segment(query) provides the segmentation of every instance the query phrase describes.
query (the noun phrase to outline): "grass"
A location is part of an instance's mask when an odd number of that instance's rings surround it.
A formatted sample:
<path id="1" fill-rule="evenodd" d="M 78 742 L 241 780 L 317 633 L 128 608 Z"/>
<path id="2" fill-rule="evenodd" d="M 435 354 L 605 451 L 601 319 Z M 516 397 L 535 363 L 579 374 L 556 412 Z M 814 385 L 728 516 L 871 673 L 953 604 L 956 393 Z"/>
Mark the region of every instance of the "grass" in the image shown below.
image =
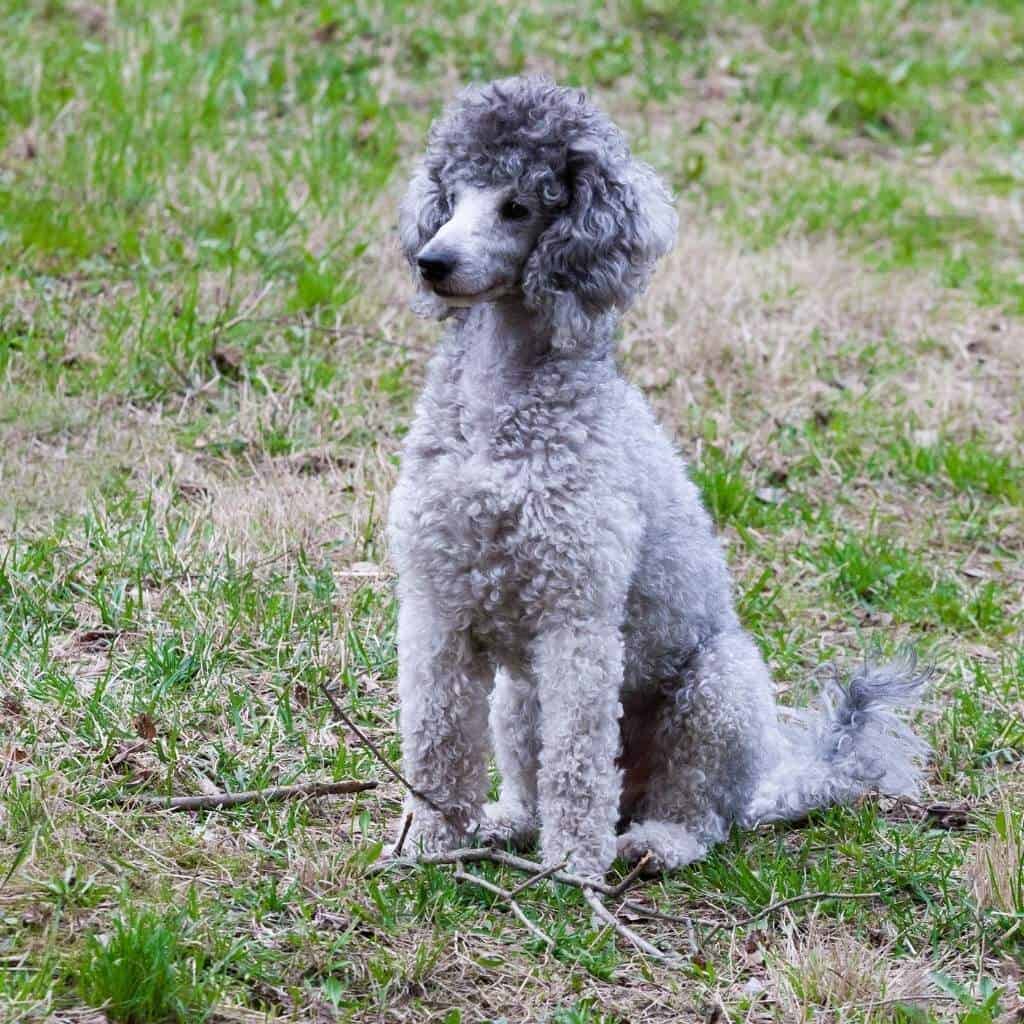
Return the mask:
<path id="1" fill-rule="evenodd" d="M 199 979 L 205 967 L 189 952 L 180 921 L 172 916 L 161 916 L 151 911 L 129 908 L 113 920 L 111 934 L 100 937 L 94 934 L 87 937 L 75 974 L 81 998 L 89 1005 L 103 1007 L 109 1019 L 127 1024 L 147 1024 L 154 1022 L 204 1020 L 208 1014 L 213 994 Z"/>
<path id="2" fill-rule="evenodd" d="M 1021 805 L 1024 578 L 1024 340 L 1019 200 L 1024 8 L 1010 0 L 722 0 L 499 4 L 299 3 L 14 3 L 0 13 L 0 901 L 0 1020 L 338 1020 L 623 1022 L 692 1019 L 988 1022 L 1014 1019 L 1022 1004 Z M 543 884 L 522 893 L 522 909 L 556 941 L 549 953 L 487 894 L 433 868 L 404 878 L 366 876 L 402 797 L 394 783 L 352 798 L 248 806 L 191 816 L 160 815 L 110 802 L 129 793 L 200 793 L 320 779 L 379 778 L 377 763 L 333 722 L 318 686 L 331 683 L 362 728 L 397 758 L 395 603 L 383 526 L 399 448 L 437 331 L 404 310 L 408 284 L 392 239 L 396 204 L 431 117 L 460 81 L 537 69 L 589 87 L 680 194 L 681 240 L 622 327 L 621 358 L 685 453 L 719 527 L 736 580 L 739 611 L 770 660 L 784 702 L 803 703 L 822 663 L 914 646 L 940 669 L 917 724 L 934 748 L 924 801 L 968 805 L 967 828 L 943 830 L 886 801 L 827 811 L 798 827 L 737 832 L 705 861 L 648 885 L 642 898 L 700 920 L 704 947 L 684 972 L 663 971 L 592 927 L 578 893 Z M 736 931 L 713 927 L 812 891 L 879 893 L 868 899 L 800 904 Z M 685 931 L 669 922 L 634 922 L 656 944 L 685 950 Z"/>

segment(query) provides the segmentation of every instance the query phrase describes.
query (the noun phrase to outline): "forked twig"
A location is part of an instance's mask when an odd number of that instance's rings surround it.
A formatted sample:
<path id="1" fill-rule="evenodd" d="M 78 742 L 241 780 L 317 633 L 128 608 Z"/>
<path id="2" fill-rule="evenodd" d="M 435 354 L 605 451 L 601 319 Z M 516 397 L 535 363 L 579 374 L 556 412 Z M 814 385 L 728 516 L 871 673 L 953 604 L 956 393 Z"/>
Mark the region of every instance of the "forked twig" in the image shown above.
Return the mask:
<path id="1" fill-rule="evenodd" d="M 514 891 L 507 890 L 478 876 L 470 874 L 465 871 L 461 862 L 457 862 L 454 877 L 457 881 L 468 882 L 477 886 L 502 898 L 521 922 L 535 937 L 541 941 L 550 949 L 555 949 L 555 941 L 530 920 L 514 898 Z"/>
<path id="2" fill-rule="evenodd" d="M 618 884 L 612 885 L 564 871 L 558 864 L 547 868 L 537 862 L 495 849 L 485 848 L 466 848 L 439 854 L 425 854 L 417 858 L 394 858 L 379 862 L 368 869 L 371 875 L 394 869 L 409 868 L 421 865 L 454 865 L 456 869 L 455 878 L 461 881 L 469 881 L 502 896 L 514 907 L 514 896 L 524 889 L 546 878 L 580 889 L 596 915 L 637 948 L 662 962 L 678 967 L 684 962 L 676 955 L 664 953 L 617 919 L 601 902 L 597 894 L 612 898 L 619 897 L 638 880 L 646 864 L 646 857 L 626 875 Z M 530 874 L 525 882 L 511 890 L 507 890 L 465 872 L 464 863 L 489 862 Z"/>
<path id="3" fill-rule="evenodd" d="M 530 932 L 551 949 L 555 942 L 529 919 L 515 900 L 515 896 L 546 878 L 579 888 L 597 916 L 639 949 L 659 961 L 674 965 L 682 964 L 680 957 L 663 953 L 617 919 L 601 902 L 596 893 L 615 898 L 624 894 L 641 876 L 650 861 L 650 853 L 645 854 L 619 882 L 613 886 L 564 871 L 564 864 L 546 867 L 533 861 L 490 848 L 468 848 L 441 854 L 424 855 L 417 858 L 400 858 L 401 852 L 413 818 L 410 812 L 406 818 L 392 857 L 371 867 L 369 873 L 373 875 L 393 868 L 449 864 L 455 865 L 455 880 L 474 884 L 501 897 Z M 344 711 L 329 689 L 321 682 L 320 687 L 336 715 L 354 734 L 390 774 L 410 792 L 444 816 L 444 810 L 410 783 Z M 510 891 L 465 871 L 464 862 L 489 861 L 515 870 L 528 872 L 530 877 Z M 695 946 L 691 928 L 690 935 L 691 946 Z"/>
<path id="4" fill-rule="evenodd" d="M 454 865 L 460 862 L 490 862 L 534 875 L 544 872 L 544 866 L 534 861 L 514 855 L 502 850 L 485 847 L 473 847 L 433 854 L 424 854 L 418 857 L 392 858 L 379 861 L 369 868 L 369 875 L 376 875 L 393 869 L 412 868 L 422 865 Z M 619 895 L 613 886 L 558 869 L 551 871 L 548 876 L 558 882 L 578 888 L 588 887 L 609 896 Z"/>
<path id="5" fill-rule="evenodd" d="M 641 876 L 652 858 L 651 851 L 646 851 L 627 874 L 614 886 L 608 895 L 614 897 L 620 896 L 628 890 Z"/>
<path id="6" fill-rule="evenodd" d="M 297 798 L 356 793 L 375 789 L 379 784 L 375 781 L 346 780 L 339 782 L 318 782 L 245 791 L 194 796 L 164 796 L 148 794 L 136 794 L 119 797 L 116 802 L 129 805 L 141 805 L 153 808 L 177 811 L 188 811 L 224 808 L 258 800 L 271 801 Z"/>

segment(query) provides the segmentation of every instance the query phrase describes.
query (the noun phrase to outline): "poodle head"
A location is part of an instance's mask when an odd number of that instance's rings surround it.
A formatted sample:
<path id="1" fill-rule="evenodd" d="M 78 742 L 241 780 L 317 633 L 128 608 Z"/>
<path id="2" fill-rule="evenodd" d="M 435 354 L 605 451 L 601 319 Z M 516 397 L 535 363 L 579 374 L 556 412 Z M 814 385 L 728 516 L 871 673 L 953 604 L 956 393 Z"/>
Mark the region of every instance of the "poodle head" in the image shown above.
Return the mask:
<path id="1" fill-rule="evenodd" d="M 403 251 L 415 273 L 419 289 L 414 308 L 426 315 L 446 316 L 452 310 L 518 292 L 528 308 L 550 328 L 554 346 L 569 350 L 606 335 L 618 311 L 624 310 L 645 287 L 655 262 L 671 248 L 678 222 L 669 194 L 651 168 L 632 158 L 620 130 L 578 90 L 559 87 L 544 77 L 505 79 L 464 90 L 431 130 L 427 153 L 415 173 L 400 210 L 400 235 Z"/>

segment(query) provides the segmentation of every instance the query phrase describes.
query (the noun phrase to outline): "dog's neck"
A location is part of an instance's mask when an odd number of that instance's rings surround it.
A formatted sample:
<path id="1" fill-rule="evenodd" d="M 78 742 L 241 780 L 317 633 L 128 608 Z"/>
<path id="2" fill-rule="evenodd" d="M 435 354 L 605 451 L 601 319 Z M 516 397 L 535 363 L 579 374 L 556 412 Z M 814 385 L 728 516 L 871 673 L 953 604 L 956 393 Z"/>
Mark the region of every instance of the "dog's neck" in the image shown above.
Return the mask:
<path id="1" fill-rule="evenodd" d="M 584 409 L 582 396 L 603 386 L 616 371 L 608 349 L 602 357 L 592 350 L 565 352 L 553 346 L 551 329 L 536 313 L 526 308 L 521 296 L 510 296 L 472 307 L 460 313 L 449 357 L 456 361 L 460 415 L 460 432 L 465 439 L 488 443 L 503 409 L 528 406 L 539 400 L 545 405 L 552 399 L 552 384 L 563 402 L 571 395 L 577 409 Z"/>
<path id="2" fill-rule="evenodd" d="M 491 302 L 480 304 L 458 312 L 456 334 L 463 359 L 492 373 L 506 373 L 515 376 L 534 370 L 542 364 L 557 361 L 566 363 L 597 362 L 612 358 L 611 329 L 605 339 L 595 337 L 593 344 L 567 350 L 555 347 L 552 342 L 553 329 L 535 311 L 528 308 L 521 293 L 516 291 Z"/>
<path id="3" fill-rule="evenodd" d="M 551 350 L 550 333 L 540 321 L 536 314 L 526 308 L 521 295 L 515 294 L 470 307 L 461 318 L 457 331 L 467 362 L 480 368 L 489 367 L 490 372 L 510 371 L 514 373 L 529 369 L 547 356 Z"/>

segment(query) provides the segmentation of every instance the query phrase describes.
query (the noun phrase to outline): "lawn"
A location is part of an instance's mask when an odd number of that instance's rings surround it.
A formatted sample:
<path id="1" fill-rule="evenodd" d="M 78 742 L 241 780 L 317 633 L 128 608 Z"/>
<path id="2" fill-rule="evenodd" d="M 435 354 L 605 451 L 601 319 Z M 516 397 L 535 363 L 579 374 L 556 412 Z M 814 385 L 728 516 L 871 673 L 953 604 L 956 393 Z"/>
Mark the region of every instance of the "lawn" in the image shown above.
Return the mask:
<path id="1" fill-rule="evenodd" d="M 1024 5 L 1015 0 L 664 0 L 403 3 L 398 0 L 98 2 L 7 0 L 0 13 L 0 1021 L 358 1021 L 616 1024 L 670 1021 L 1021 1021 L 1024 1011 Z M 704 862 L 634 889 L 631 898 L 695 925 L 696 953 L 682 923 L 627 914 L 631 928 L 686 960 L 681 970 L 655 963 L 594 922 L 579 892 L 547 881 L 522 894 L 521 908 L 555 942 L 549 950 L 497 899 L 438 867 L 373 876 L 368 871 L 400 810 L 401 789 L 332 713 L 322 683 L 389 757 L 398 759 L 394 583 L 382 530 L 401 443 L 438 327 L 414 318 L 394 235 L 396 202 L 431 119 L 461 83 L 528 69 L 587 86 L 678 194 L 680 242 L 622 328 L 620 358 L 684 453 L 727 542 L 742 615 L 771 664 L 783 702 L 804 703 L 823 679 L 820 667 L 913 646 L 937 671 L 917 725 L 935 749 L 920 804 L 871 799 L 795 826 L 738 833 Z M 203 794 L 341 779 L 380 780 L 366 793 L 175 814 L 125 800 L 135 794 Z M 509 887 L 519 878 L 488 865 L 471 869 Z M 796 902 L 737 925 L 789 896 L 840 892 Z"/>

